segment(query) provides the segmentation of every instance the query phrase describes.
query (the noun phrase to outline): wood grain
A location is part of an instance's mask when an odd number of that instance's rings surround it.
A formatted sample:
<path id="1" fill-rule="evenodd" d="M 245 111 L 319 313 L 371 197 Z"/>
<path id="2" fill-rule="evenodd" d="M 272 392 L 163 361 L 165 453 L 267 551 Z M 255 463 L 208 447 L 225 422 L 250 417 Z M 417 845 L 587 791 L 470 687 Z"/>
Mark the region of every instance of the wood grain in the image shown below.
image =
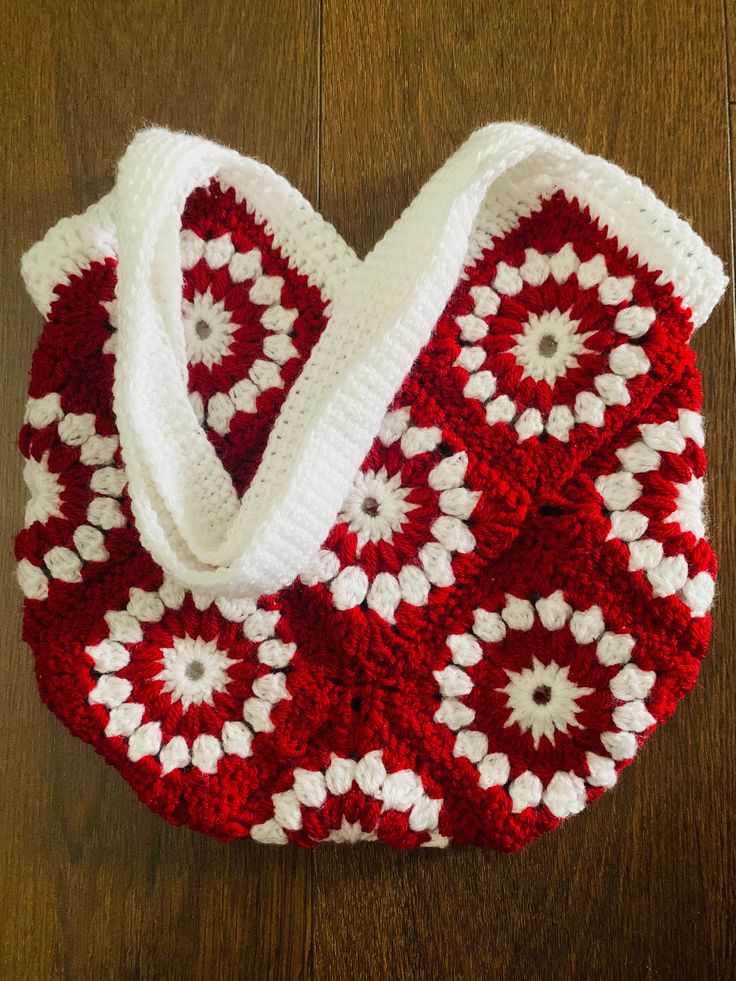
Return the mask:
<path id="1" fill-rule="evenodd" d="M 723 5 L 726 39 L 726 53 L 729 101 L 733 103 L 736 99 L 736 5 L 733 0 L 723 0 Z"/>
<path id="2" fill-rule="evenodd" d="M 697 688 L 611 794 L 556 833 L 514 858 L 468 850 L 395 854 L 376 846 L 326 847 L 313 854 L 241 843 L 227 846 L 167 826 L 140 806 L 118 776 L 59 726 L 39 703 L 20 629 L 20 600 L 7 547 L 2 555 L 3 657 L 0 663 L 0 828 L 0 977 L 16 981 L 316 978 L 325 981 L 385 979 L 726 979 L 733 976 L 734 854 L 732 828 L 736 765 L 732 690 L 736 605 L 732 463 L 736 448 L 732 306 L 729 299 L 697 338 L 709 426 L 711 527 L 722 565 L 714 640 Z M 2 526 L 6 543 L 21 521 L 24 495 L 14 440 L 22 410 L 27 366 L 40 325 L 17 276 L 17 257 L 59 216 L 82 209 L 109 186 L 115 162 L 132 132 L 147 121 L 198 131 L 261 157 L 297 184 L 360 251 L 368 250 L 444 158 L 477 124 L 495 119 L 524 119 L 552 129 L 638 174 L 687 217 L 721 256 L 730 255 L 727 53 L 724 14 L 734 23 L 729 0 L 684 4 L 677 0 L 518 0 L 504 4 L 468 0 L 412 2 L 325 0 L 250 2 L 20 2 L 0 0 L 5 49 L 0 65 L 3 142 L 0 321 L 5 382 L 0 392 Z"/>

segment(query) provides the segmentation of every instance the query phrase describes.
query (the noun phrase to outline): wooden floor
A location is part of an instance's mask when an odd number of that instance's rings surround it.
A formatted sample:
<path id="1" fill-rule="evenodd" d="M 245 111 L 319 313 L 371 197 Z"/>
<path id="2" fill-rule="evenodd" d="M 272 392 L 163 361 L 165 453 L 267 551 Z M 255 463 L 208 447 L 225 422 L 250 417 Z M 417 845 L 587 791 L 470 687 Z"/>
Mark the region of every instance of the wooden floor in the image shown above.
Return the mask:
<path id="1" fill-rule="evenodd" d="M 326 847 L 313 853 L 241 843 L 226 846 L 166 825 L 139 805 L 124 783 L 90 749 L 72 739 L 41 705 L 35 692 L 29 653 L 20 640 L 20 607 L 8 542 L 21 521 L 24 495 L 14 440 L 22 413 L 27 366 L 41 324 L 18 280 L 18 255 L 61 216 L 81 210 L 110 186 L 116 160 L 136 128 L 151 121 L 202 133 L 267 161 L 297 185 L 362 253 L 372 245 L 451 150 L 482 122 L 513 118 L 541 124 L 638 174 L 688 219 L 730 266 L 733 255 L 732 173 L 736 119 L 736 10 L 720 0 L 451 0 L 290 0 L 0 1 L 0 96 L 3 154 L 0 220 L 2 360 L 2 642 L 0 646 L 0 977 L 9 981 L 160 981 L 270 979 L 575 979 L 695 981 L 734 978 L 736 756 L 733 693 L 736 604 L 733 466 L 736 439 L 732 301 L 729 294 L 697 339 L 709 424 L 711 525 L 722 564 L 714 640 L 697 689 L 610 795 L 517 858 L 470 850 L 395 854 L 378 846 Z"/>

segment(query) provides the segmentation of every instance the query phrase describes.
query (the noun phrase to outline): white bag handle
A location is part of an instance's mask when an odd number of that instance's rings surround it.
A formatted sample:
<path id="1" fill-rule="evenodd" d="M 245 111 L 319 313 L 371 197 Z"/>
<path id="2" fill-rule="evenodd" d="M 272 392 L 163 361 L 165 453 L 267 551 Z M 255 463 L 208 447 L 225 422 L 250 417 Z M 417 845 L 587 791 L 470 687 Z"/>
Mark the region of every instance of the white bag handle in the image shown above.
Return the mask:
<path id="1" fill-rule="evenodd" d="M 119 341 L 115 374 L 114 403 L 132 505 L 141 540 L 164 570 L 188 588 L 221 596 L 257 597 L 287 586 L 310 564 L 329 531 L 386 412 L 457 284 L 479 209 L 490 196 L 500 226 L 510 227 L 523 209 L 519 189 L 549 192 L 561 186 L 574 195 L 666 281 L 674 281 L 700 326 L 724 289 L 722 266 L 695 233 L 644 186 L 615 167 L 535 128 L 514 124 L 496 124 L 477 131 L 434 176 L 362 264 L 298 193 L 265 166 L 200 138 L 154 129 L 137 135 L 121 161 L 113 201 L 119 253 L 118 273 Z M 187 369 L 181 306 L 182 275 L 179 236 L 182 209 L 189 193 L 215 175 L 237 188 L 268 223 L 278 245 L 331 299 L 331 319 L 282 407 L 258 469 L 242 500 L 197 420 L 187 395 Z"/>

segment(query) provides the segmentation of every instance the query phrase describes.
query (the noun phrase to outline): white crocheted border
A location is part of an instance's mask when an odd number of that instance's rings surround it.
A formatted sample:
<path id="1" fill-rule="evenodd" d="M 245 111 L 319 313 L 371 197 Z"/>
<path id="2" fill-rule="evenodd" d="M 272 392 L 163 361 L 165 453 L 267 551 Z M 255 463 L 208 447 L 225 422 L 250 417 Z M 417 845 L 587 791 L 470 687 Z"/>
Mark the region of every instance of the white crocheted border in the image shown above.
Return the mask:
<path id="1" fill-rule="evenodd" d="M 44 313 L 53 299 L 53 287 L 95 260 L 119 253 L 120 345 L 116 367 L 115 405 L 132 503 L 142 541 L 166 571 L 189 587 L 222 595 L 256 595 L 273 592 L 293 581 L 315 555 L 331 526 L 387 409 L 430 334 L 469 258 L 491 243 L 487 234 L 502 234 L 558 188 L 575 197 L 623 244 L 676 290 L 691 309 L 696 327 L 704 323 L 727 284 L 721 263 L 694 232 L 642 184 L 613 165 L 534 128 L 515 124 L 496 124 L 477 131 L 435 175 L 363 263 L 293 188 L 263 165 L 199 139 L 156 129 L 139 135 L 124 158 L 117 189 L 83 215 L 62 221 L 23 257 L 23 274 L 34 301 Z M 180 309 L 181 279 L 178 243 L 173 236 L 186 193 L 213 174 L 235 188 L 269 225 L 276 244 L 331 302 L 329 322 L 277 418 L 260 466 L 241 502 L 186 399 Z"/>
<path id="2" fill-rule="evenodd" d="M 56 288 L 65 284 L 95 263 L 118 257 L 118 239 L 114 215 L 114 193 L 110 192 L 82 213 L 61 219 L 21 256 L 21 273 L 28 293 L 41 314 L 47 316 L 56 297 Z M 225 191 L 232 187 L 239 203 L 245 200 L 254 213 L 256 222 L 263 223 L 267 233 L 273 236 L 275 246 L 281 250 L 289 266 L 306 277 L 309 283 L 328 296 L 332 296 L 342 280 L 359 261 L 353 250 L 329 223 L 319 215 L 299 192 L 278 175 L 273 175 L 285 188 L 284 212 L 280 215 L 263 214 L 256 205 L 257 196 L 240 180 L 234 179 L 231 184 L 226 173 L 218 173 L 220 187 Z M 270 171 L 265 165 L 252 161 L 258 167 Z"/>

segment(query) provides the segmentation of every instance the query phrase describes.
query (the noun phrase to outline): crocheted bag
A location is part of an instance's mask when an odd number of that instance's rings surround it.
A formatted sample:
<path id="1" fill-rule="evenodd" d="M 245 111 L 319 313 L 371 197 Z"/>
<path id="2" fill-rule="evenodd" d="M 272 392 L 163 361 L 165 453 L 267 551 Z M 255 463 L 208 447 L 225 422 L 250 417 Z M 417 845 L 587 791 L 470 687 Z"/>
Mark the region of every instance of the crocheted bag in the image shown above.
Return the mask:
<path id="1" fill-rule="evenodd" d="M 217 836 L 299 844 L 376 839 L 401 847 L 459 842 L 516 850 L 601 795 L 694 683 L 707 646 L 715 570 L 701 515 L 705 463 L 699 378 L 688 341 L 725 289 L 722 266 L 697 236 L 643 185 L 610 164 L 531 127 L 500 123 L 480 130 L 444 165 L 363 263 L 291 186 L 265 166 L 201 139 L 154 129 L 138 134 L 122 159 L 115 189 L 81 216 L 63 220 L 23 257 L 23 278 L 46 322 L 34 359 L 21 445 L 30 497 L 15 550 L 25 602 L 25 638 L 33 649 L 40 695 L 65 724 L 117 768 L 143 801 L 166 819 Z"/>

